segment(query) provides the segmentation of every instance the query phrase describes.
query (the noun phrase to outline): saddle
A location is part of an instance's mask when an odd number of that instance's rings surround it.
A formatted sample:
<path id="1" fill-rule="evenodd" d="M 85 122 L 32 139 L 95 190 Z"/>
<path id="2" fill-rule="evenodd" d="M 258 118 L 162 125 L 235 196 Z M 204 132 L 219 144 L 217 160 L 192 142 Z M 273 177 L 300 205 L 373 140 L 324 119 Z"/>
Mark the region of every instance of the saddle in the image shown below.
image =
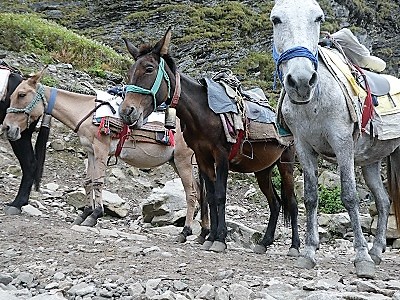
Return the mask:
<path id="1" fill-rule="evenodd" d="M 361 124 L 360 128 L 373 137 L 383 140 L 395 138 L 400 136 L 400 125 L 397 120 L 400 112 L 400 80 L 392 76 L 383 74 L 379 74 L 359 68 L 358 66 L 354 65 L 341 53 L 338 50 L 321 47 L 319 49 L 320 57 L 324 63 L 338 82 L 346 98 L 349 111 L 354 123 Z M 346 88 L 346 83 L 350 83 L 351 91 Z"/>
<path id="2" fill-rule="evenodd" d="M 256 88 L 249 90 L 243 90 L 240 82 L 236 76 L 229 70 L 222 70 L 210 79 L 205 79 L 208 93 L 208 102 L 211 109 L 220 116 L 227 140 L 229 142 L 234 144 L 230 152 L 229 160 L 233 159 L 240 150 L 240 154 L 253 158 L 252 153 L 248 155 L 242 154 L 243 143 L 261 142 L 269 140 L 277 140 L 281 145 L 288 146 L 293 143 L 293 137 L 290 135 L 283 137 L 278 132 L 276 124 L 276 114 L 274 110 L 270 105 L 264 93 L 261 88 Z"/>
<path id="3" fill-rule="evenodd" d="M 98 127 L 98 135 L 102 134 L 111 136 L 113 140 L 119 139 L 115 153 L 115 162 L 111 164 L 111 155 L 107 161 L 107 165 L 112 165 L 117 163 L 117 159 L 121 152 L 124 144 L 128 139 L 134 143 L 139 142 L 162 144 L 169 146 L 175 146 L 173 130 L 164 129 L 164 123 L 157 121 L 149 121 L 150 115 L 143 127 L 140 129 L 132 129 L 123 123 L 119 115 L 119 106 L 123 99 L 125 93 L 122 87 L 115 87 L 111 88 L 106 92 L 92 88 L 94 87 L 88 86 L 96 92 L 97 100 L 106 105 L 97 106 L 92 112 L 93 114 L 92 123 Z"/>

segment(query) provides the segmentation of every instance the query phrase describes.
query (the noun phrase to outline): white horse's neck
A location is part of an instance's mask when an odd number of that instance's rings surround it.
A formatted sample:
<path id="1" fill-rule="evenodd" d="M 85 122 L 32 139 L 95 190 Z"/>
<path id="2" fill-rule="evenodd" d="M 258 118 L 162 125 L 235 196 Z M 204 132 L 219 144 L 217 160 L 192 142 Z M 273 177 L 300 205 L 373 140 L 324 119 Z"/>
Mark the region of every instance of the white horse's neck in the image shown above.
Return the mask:
<path id="1" fill-rule="evenodd" d="M 80 94 L 63 90 L 58 88 L 53 109 L 51 113 L 52 116 L 70 128 L 75 129 L 77 125 L 82 119 L 86 117 L 89 112 L 95 107 L 95 102 L 96 96 L 90 95 Z M 50 94 L 51 88 L 46 86 L 45 87 L 45 97 L 49 103 L 50 98 Z M 91 121 L 91 117 L 87 118 Z"/>

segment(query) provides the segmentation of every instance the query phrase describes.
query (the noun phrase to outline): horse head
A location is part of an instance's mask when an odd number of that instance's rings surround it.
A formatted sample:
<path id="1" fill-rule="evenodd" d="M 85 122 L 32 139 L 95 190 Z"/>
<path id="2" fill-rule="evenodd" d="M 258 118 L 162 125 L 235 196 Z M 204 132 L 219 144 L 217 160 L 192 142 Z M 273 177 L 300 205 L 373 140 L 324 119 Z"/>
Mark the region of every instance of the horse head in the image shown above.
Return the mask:
<path id="1" fill-rule="evenodd" d="M 167 32 L 161 40 L 153 47 L 146 45 L 142 45 L 139 49 L 135 47 L 126 39 L 124 40 L 128 50 L 135 60 L 134 64 L 130 68 L 128 72 L 128 83 L 126 87 L 126 94 L 124 100 L 121 104 L 119 110 L 122 120 L 127 124 L 139 128 L 143 125 L 143 120 L 151 114 L 155 110 L 157 106 L 164 102 L 169 98 L 170 90 L 170 80 L 166 70 L 165 62 L 163 57 L 168 56 L 168 52 L 171 36 L 171 28 L 168 28 Z"/>
<path id="2" fill-rule="evenodd" d="M 320 25 L 324 18 L 324 14 L 318 3 L 314 0 L 306 0 L 302 1 L 292 0 L 276 0 L 270 15 L 270 19 L 273 25 L 273 56 L 276 63 L 276 72 L 291 102 L 297 104 L 305 104 L 309 102 L 313 96 L 317 87 L 318 79 L 317 66 L 318 68 L 318 45 L 320 33 Z"/>
<path id="3" fill-rule="evenodd" d="M 41 117 L 44 111 L 44 99 L 43 86 L 39 83 L 45 69 L 43 70 L 35 74 L 26 80 L 22 81 L 17 87 L 10 97 L 10 106 L 7 110 L 7 113 L 2 126 L 2 134 L 6 136 L 10 140 L 14 141 L 21 138 L 21 134 L 25 129 L 29 127 L 31 123 L 35 121 Z"/>

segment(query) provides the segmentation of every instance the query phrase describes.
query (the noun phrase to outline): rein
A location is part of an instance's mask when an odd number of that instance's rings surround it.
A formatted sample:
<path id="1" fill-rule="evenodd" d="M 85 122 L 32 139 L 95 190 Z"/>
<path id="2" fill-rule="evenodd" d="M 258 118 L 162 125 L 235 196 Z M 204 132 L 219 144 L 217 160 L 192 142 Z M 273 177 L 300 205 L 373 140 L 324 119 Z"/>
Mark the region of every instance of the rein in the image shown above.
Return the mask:
<path id="1" fill-rule="evenodd" d="M 310 59 L 314 66 L 314 69 L 317 70 L 318 66 L 318 49 L 315 54 L 305 47 L 299 46 L 294 47 L 287 50 L 280 54 L 277 51 L 275 46 L 273 46 L 273 58 L 275 62 L 276 67 L 274 77 L 274 90 L 276 87 L 276 77 L 278 77 L 283 86 L 283 74 L 281 70 L 280 69 L 281 64 L 284 62 L 288 61 L 291 59 L 298 57 L 304 57 Z"/>
<path id="2" fill-rule="evenodd" d="M 168 88 L 168 99 L 170 96 L 170 80 L 168 75 L 166 71 L 165 70 L 165 63 L 164 59 L 160 56 L 160 61 L 156 78 L 151 89 L 150 90 L 134 85 L 126 85 L 126 93 L 131 92 L 131 93 L 135 93 L 147 95 L 148 94 L 153 96 L 154 102 L 154 110 L 155 112 L 157 106 L 156 95 L 158 91 L 159 90 L 163 79 L 167 82 Z"/>

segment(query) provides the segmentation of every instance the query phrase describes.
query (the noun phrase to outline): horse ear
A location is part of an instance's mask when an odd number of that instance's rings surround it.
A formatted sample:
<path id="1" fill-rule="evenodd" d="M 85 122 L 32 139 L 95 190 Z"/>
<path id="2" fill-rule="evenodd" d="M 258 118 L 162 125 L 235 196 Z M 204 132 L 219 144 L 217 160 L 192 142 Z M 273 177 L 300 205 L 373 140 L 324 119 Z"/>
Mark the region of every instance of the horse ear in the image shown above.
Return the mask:
<path id="1" fill-rule="evenodd" d="M 129 41 L 125 38 L 123 38 L 123 39 L 125 43 L 129 53 L 132 55 L 135 60 L 136 60 L 139 54 L 139 50 Z"/>
<path id="2" fill-rule="evenodd" d="M 160 54 L 160 56 L 168 54 L 169 47 L 172 33 L 172 27 L 170 26 L 164 36 L 155 46 L 153 51 L 159 54 Z"/>
<path id="3" fill-rule="evenodd" d="M 31 84 L 35 85 L 40 82 L 41 79 L 44 74 L 44 73 L 48 67 L 49 66 L 45 66 L 42 70 L 34 74 L 28 78 L 28 80 Z"/>

